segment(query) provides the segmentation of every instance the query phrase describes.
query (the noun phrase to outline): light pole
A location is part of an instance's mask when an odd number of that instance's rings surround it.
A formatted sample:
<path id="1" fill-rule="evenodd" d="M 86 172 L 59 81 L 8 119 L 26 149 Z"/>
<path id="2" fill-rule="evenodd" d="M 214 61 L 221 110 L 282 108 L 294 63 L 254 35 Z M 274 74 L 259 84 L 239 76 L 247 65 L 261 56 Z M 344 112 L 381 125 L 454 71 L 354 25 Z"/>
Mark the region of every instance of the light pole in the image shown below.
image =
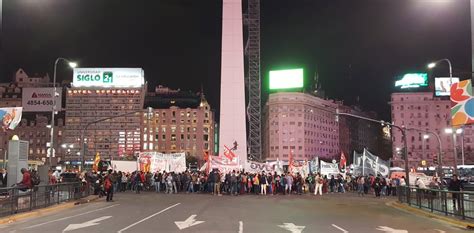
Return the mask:
<path id="1" fill-rule="evenodd" d="M 408 157 L 407 138 L 406 134 L 407 128 L 403 127 L 390 123 L 386 122 L 382 120 L 378 120 L 357 115 L 348 113 L 343 113 L 339 112 L 339 109 L 336 109 L 336 114 L 335 112 L 336 118 L 336 123 L 339 119 L 338 117 L 339 115 L 352 117 L 368 121 L 373 122 L 381 123 L 382 125 L 386 125 L 397 128 L 401 131 L 403 140 L 404 142 L 404 151 L 405 169 L 406 181 L 408 187 L 410 185 L 409 178 L 409 166 L 408 161 L 409 163 Z M 407 198 L 409 198 L 409 191 L 407 194 Z"/>
<path id="2" fill-rule="evenodd" d="M 52 157 L 56 156 L 55 155 L 54 146 L 54 126 L 55 116 L 57 108 L 57 105 L 56 98 L 59 97 L 59 93 L 57 93 L 56 80 L 57 66 L 60 61 L 63 61 L 68 63 L 71 68 L 76 68 L 77 64 L 68 60 L 60 57 L 55 60 L 54 66 L 53 81 L 53 90 L 54 88 L 53 95 L 53 103 L 51 117 L 50 139 L 50 146 L 48 156 L 48 165 L 51 166 L 52 162 Z"/>
<path id="3" fill-rule="evenodd" d="M 457 164 L 458 166 L 457 157 L 457 138 L 456 134 L 461 134 L 463 130 L 459 128 L 455 130 L 452 129 L 454 128 L 446 128 L 445 131 L 445 133 L 453 135 L 452 136 L 453 141 L 453 145 L 454 163 L 454 174 L 457 174 Z"/>
<path id="4" fill-rule="evenodd" d="M 84 166 L 85 150 L 86 145 L 85 144 L 85 140 L 84 138 L 86 130 L 87 132 L 88 127 L 94 124 L 105 121 L 120 117 L 123 117 L 129 115 L 138 113 L 142 113 L 148 110 L 141 110 L 137 111 L 129 112 L 114 116 L 100 119 L 98 120 L 87 123 L 83 129 L 82 127 L 80 138 L 80 147 L 81 149 L 79 153 L 80 159 L 80 166 L 79 171 L 83 171 L 82 170 Z M 151 107 L 148 111 L 152 111 Z"/>
<path id="5" fill-rule="evenodd" d="M 428 64 L 427 67 L 430 69 L 434 68 L 439 62 L 446 61 L 448 63 L 449 67 L 449 77 L 451 78 L 450 81 L 452 85 L 452 64 L 450 60 L 446 58 L 444 58 Z"/>

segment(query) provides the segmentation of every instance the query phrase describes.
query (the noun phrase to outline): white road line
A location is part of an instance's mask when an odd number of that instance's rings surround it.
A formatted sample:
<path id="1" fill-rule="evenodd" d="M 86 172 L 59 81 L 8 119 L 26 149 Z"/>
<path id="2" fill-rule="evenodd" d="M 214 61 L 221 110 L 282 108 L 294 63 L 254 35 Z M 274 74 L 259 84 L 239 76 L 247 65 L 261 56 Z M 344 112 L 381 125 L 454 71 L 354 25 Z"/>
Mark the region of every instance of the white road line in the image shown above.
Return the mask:
<path id="1" fill-rule="evenodd" d="M 47 224 L 56 222 L 72 218 L 84 215 L 95 212 L 107 209 L 120 205 L 121 204 L 117 204 L 109 206 L 103 208 L 90 211 L 75 215 L 62 218 L 46 222 L 38 224 L 24 228 L 22 229 L 29 229 L 34 228 L 40 226 L 46 225 Z"/>
<path id="2" fill-rule="evenodd" d="M 436 231 L 440 233 L 447 233 L 445 231 L 437 229 L 433 229 Z"/>
<path id="3" fill-rule="evenodd" d="M 331 225 L 344 233 L 348 233 L 348 231 L 334 224 Z"/>
<path id="4" fill-rule="evenodd" d="M 241 221 L 239 221 L 239 233 L 243 233 L 243 222 Z"/>
<path id="5" fill-rule="evenodd" d="M 177 203 L 162 210 L 143 219 L 128 226 L 118 231 L 117 233 L 121 233 L 129 229 L 134 226 L 139 224 L 149 219 L 166 211 L 179 205 L 181 204 L 179 203 Z"/>

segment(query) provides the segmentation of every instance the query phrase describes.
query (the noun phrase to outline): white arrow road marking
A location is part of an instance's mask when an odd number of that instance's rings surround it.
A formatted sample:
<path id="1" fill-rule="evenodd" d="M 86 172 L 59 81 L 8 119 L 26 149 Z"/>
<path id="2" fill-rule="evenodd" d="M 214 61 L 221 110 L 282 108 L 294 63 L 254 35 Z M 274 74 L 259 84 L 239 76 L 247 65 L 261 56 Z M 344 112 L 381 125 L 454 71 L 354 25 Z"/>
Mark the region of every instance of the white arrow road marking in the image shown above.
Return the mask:
<path id="1" fill-rule="evenodd" d="M 407 230 L 395 229 L 385 226 L 378 226 L 380 227 L 376 228 L 377 230 L 386 232 L 387 233 L 408 233 L 408 231 Z"/>
<path id="2" fill-rule="evenodd" d="M 145 221 L 149 219 L 166 211 L 179 205 L 181 204 L 179 203 L 177 203 L 162 210 L 145 218 L 130 225 L 118 231 L 117 233 L 121 233 L 136 225 L 140 224 L 140 223 Z"/>
<path id="3" fill-rule="evenodd" d="M 243 222 L 241 221 L 239 221 L 239 233 L 243 233 Z"/>
<path id="4" fill-rule="evenodd" d="M 348 233 L 348 231 L 344 229 L 343 228 L 338 226 L 334 224 L 331 225 L 344 233 Z"/>
<path id="5" fill-rule="evenodd" d="M 85 212 L 75 215 L 61 218 L 46 222 L 34 225 L 24 228 L 22 229 L 29 229 L 44 225 L 51 223 L 60 221 L 76 217 L 84 215 L 95 212 L 103 210 L 114 207 L 119 205 L 121 204 L 114 204 L 116 205 L 108 206 L 103 208 L 97 209 L 90 211 Z"/>
<path id="6" fill-rule="evenodd" d="M 99 222 L 112 217 L 113 216 L 105 216 L 95 219 L 79 224 L 69 224 L 62 232 L 70 231 L 78 229 L 92 226 L 101 224 L 97 222 Z"/>
<path id="7" fill-rule="evenodd" d="M 175 223 L 180 230 L 185 229 L 192 226 L 200 224 L 206 222 L 204 221 L 199 221 L 195 220 L 195 217 L 198 215 L 192 215 L 189 217 L 184 221 L 175 221 Z"/>
<path id="8" fill-rule="evenodd" d="M 298 226 L 293 223 L 282 223 L 285 225 L 278 225 L 279 227 L 287 230 L 293 233 L 301 233 L 305 227 L 306 226 Z"/>

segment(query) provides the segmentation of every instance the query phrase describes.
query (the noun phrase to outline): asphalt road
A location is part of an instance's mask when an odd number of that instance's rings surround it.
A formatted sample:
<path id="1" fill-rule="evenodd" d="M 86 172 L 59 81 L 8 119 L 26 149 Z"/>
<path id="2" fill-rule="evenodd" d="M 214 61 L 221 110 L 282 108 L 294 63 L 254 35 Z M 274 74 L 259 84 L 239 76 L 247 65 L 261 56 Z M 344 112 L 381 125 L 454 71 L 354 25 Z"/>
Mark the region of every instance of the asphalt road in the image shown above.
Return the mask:
<path id="1" fill-rule="evenodd" d="M 414 232 L 450 232 L 468 232 L 461 229 L 457 229 L 434 220 L 395 209 L 386 205 L 387 200 L 370 197 L 359 197 L 352 194 L 332 194 L 321 197 L 292 195 L 288 196 L 214 196 L 206 194 L 166 194 L 144 193 L 140 194 L 126 193 L 120 193 L 115 196 L 115 201 L 108 203 L 102 200 L 97 202 L 86 204 L 44 216 L 32 218 L 5 225 L 0 225 L 0 232 L 10 233 L 29 232 L 70 232 L 74 233 L 109 232 L 186 232 L 201 233 L 220 232 L 247 233 L 254 232 L 258 233 L 319 232 L 337 233 L 356 232 L 364 233 L 377 232 L 391 232 L 395 233 Z"/>

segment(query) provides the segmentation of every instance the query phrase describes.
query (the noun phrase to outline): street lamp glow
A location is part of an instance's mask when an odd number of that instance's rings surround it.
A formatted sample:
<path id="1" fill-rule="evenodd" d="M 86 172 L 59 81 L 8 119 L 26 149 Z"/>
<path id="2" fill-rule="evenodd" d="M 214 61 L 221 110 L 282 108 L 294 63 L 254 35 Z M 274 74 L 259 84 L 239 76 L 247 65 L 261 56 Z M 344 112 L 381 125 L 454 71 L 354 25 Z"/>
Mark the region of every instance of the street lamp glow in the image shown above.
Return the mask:
<path id="1" fill-rule="evenodd" d="M 452 134 L 453 133 L 453 129 L 451 128 L 446 128 L 445 131 L 445 133 L 450 134 Z"/>
<path id="2" fill-rule="evenodd" d="M 436 63 L 435 62 L 431 62 L 433 63 L 430 63 L 427 65 L 428 69 L 432 69 L 432 68 L 436 67 Z"/>
<path id="3" fill-rule="evenodd" d="M 457 130 L 456 128 L 456 134 L 460 134 L 464 131 L 463 130 L 462 128 L 458 128 Z"/>
<path id="4" fill-rule="evenodd" d="M 71 68 L 76 68 L 78 66 L 76 62 L 70 62 L 68 63 Z"/>
<path id="5" fill-rule="evenodd" d="M 429 137 L 429 135 L 425 134 L 423 136 L 424 139 L 428 139 Z"/>
<path id="6" fill-rule="evenodd" d="M 66 144 L 62 144 L 61 146 L 62 148 L 66 148 L 68 146 Z"/>

